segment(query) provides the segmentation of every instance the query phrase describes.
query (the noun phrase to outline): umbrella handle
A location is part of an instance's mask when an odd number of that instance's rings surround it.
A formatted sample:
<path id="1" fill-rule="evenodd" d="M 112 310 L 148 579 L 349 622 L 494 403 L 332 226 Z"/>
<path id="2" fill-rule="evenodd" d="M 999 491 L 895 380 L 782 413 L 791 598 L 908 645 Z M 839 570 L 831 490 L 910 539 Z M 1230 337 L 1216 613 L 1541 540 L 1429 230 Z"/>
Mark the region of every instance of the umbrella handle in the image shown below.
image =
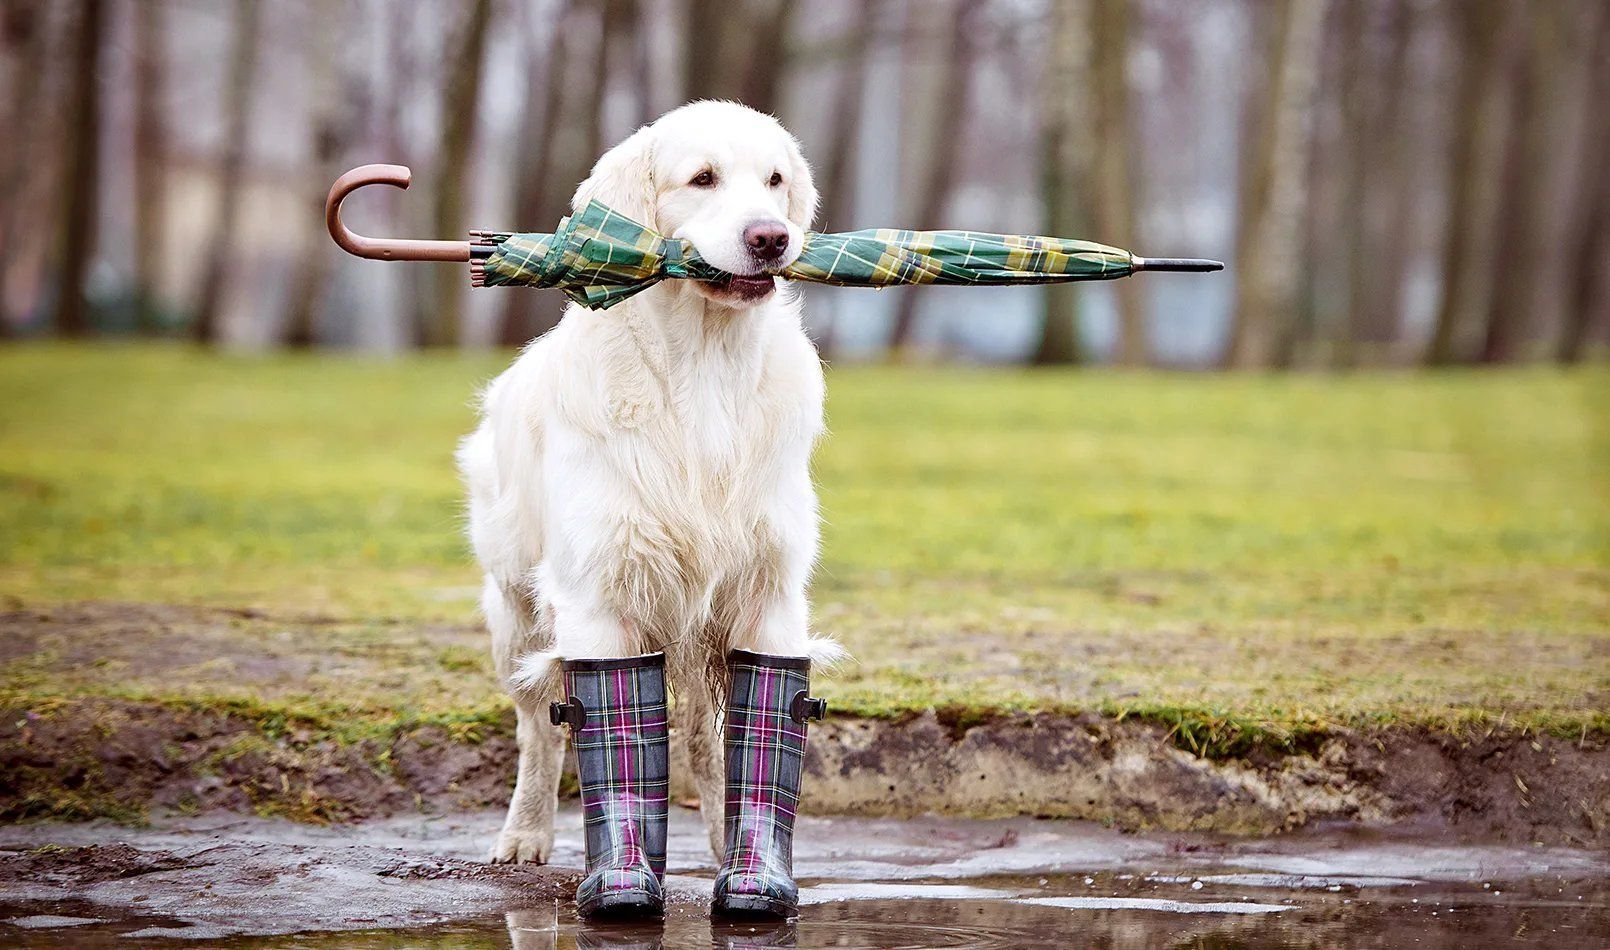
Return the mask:
<path id="1" fill-rule="evenodd" d="M 406 166 L 387 164 L 369 164 L 352 169 L 338 178 L 331 188 L 326 203 L 326 221 L 328 230 L 335 243 L 351 254 L 367 259 L 381 260 L 466 262 L 470 261 L 470 242 L 464 241 L 373 238 L 357 234 L 346 227 L 341 219 L 341 203 L 351 192 L 370 184 L 386 184 L 405 189 L 411 184 L 411 170 Z"/>

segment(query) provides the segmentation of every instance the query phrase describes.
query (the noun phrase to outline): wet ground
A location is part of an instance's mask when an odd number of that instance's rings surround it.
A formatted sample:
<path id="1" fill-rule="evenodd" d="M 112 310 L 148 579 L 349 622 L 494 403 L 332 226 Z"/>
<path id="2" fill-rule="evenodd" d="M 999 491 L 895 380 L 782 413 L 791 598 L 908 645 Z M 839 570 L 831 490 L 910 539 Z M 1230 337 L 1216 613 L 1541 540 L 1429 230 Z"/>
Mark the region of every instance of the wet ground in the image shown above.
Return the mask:
<path id="1" fill-rule="evenodd" d="M 99 824 L 0 827 L 0 943 L 29 947 L 95 947 L 138 936 L 147 947 L 219 939 L 238 947 L 1066 947 L 1610 947 L 1610 858 L 1561 848 L 1454 846 L 1411 834 L 1312 833 L 1266 840 L 1127 835 L 1082 823 L 1025 819 L 998 821 L 805 819 L 795 860 L 804 903 L 798 921 L 778 926 L 712 924 L 704 910 L 712 871 L 696 814 L 677 808 L 673 817 L 667 919 L 650 925 L 598 927 L 577 922 L 568 899 L 581 861 L 579 815 L 563 814 L 554 868 L 493 867 L 478 860 L 500 819 L 496 813 L 387 819 L 327 828 L 224 815 L 165 820 L 142 830 Z"/>

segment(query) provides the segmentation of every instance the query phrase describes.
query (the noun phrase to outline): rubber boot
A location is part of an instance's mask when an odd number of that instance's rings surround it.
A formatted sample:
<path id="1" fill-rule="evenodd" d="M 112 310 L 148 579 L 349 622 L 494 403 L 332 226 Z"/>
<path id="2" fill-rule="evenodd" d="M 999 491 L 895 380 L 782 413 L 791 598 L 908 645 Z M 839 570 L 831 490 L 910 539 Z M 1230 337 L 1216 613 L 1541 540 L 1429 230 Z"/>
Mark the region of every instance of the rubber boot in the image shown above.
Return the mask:
<path id="1" fill-rule="evenodd" d="M 809 697 L 809 659 L 802 657 L 777 656 L 735 649 L 728 656 L 731 684 L 725 719 L 725 858 L 715 881 L 712 912 L 729 916 L 789 919 L 797 913 L 798 891 L 792 876 L 793 831 L 801 784 L 807 721 L 825 715 L 826 702 Z"/>
<path id="2" fill-rule="evenodd" d="M 550 715 L 555 725 L 570 725 L 583 807 L 587 875 L 577 889 L 577 909 L 582 917 L 654 916 L 663 913 L 668 793 L 668 713 L 663 653 L 619 659 L 570 660 L 562 663 L 566 702 L 552 704 Z"/>

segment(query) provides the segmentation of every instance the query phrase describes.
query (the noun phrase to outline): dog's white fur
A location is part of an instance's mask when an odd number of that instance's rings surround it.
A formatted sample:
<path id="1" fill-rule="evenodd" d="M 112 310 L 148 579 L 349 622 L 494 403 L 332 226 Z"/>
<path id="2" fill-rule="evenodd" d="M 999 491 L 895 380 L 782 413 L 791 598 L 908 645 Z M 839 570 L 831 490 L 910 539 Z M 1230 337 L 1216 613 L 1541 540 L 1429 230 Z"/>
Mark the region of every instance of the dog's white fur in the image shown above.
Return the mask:
<path id="1" fill-rule="evenodd" d="M 818 355 L 802 330 L 797 299 L 786 289 L 753 301 L 719 286 L 669 279 L 604 312 L 571 307 L 557 328 L 534 342 L 484 391 L 481 425 L 461 445 L 457 461 L 469 491 L 469 534 L 485 574 L 482 601 L 498 675 L 514 697 L 518 716 L 519 773 L 506 823 L 491 853 L 496 861 L 547 861 L 552 846 L 554 805 L 564 733 L 547 722 L 546 704 L 558 695 L 558 658 L 618 657 L 665 650 L 676 703 L 674 723 L 686 743 L 713 850 L 721 850 L 723 779 L 718 710 L 725 655 L 734 646 L 831 662 L 839 648 L 809 634 L 806 584 L 818 546 L 818 512 L 808 464 L 822 427 L 823 381 Z M 774 119 L 733 103 L 700 102 L 681 107 L 638 131 L 604 155 L 574 195 L 573 208 L 596 199 L 660 231 L 689 239 L 705 259 L 736 275 L 762 275 L 796 260 L 818 197 L 797 143 Z M 743 230 L 754 223 L 785 223 L 790 240 L 783 259 L 763 264 L 748 252 Z"/>

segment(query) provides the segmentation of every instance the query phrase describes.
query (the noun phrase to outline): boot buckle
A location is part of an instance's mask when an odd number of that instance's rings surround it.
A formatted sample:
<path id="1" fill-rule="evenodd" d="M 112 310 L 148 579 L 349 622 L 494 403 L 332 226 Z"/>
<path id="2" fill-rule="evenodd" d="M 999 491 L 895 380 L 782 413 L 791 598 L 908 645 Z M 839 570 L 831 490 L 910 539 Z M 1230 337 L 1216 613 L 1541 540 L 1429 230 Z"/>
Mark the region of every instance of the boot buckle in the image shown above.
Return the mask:
<path id="1" fill-rule="evenodd" d="M 550 704 L 550 720 L 553 725 L 558 726 L 568 724 L 573 731 L 578 731 L 584 728 L 586 720 L 586 710 L 580 700 L 573 696 L 566 702 L 554 702 Z"/>
<path id="2" fill-rule="evenodd" d="M 807 695 L 806 691 L 802 690 L 796 693 L 790 706 L 790 716 L 797 722 L 803 723 L 814 720 L 819 721 L 825 718 L 827 710 L 827 704 L 824 699 L 811 697 Z"/>

